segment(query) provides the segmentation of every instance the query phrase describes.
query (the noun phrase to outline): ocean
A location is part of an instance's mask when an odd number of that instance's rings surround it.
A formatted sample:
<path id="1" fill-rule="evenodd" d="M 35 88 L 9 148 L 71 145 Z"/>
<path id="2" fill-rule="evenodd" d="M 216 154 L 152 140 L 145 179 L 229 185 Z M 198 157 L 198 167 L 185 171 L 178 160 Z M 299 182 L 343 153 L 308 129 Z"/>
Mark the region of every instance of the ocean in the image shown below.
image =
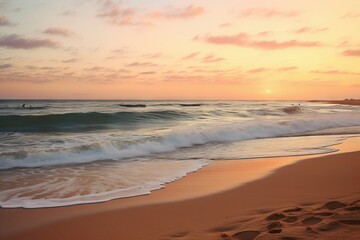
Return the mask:
<path id="1" fill-rule="evenodd" d="M 334 145 L 351 136 L 360 136 L 360 107 L 313 102 L 291 101 L 128 101 L 14 100 L 0 100 L 0 206 L 4 208 L 20 207 L 29 208 L 66 206 L 76 204 L 102 202 L 114 199 L 148 194 L 152 191 L 164 187 L 165 183 L 171 182 L 203 167 L 213 161 L 221 161 L 265 157 L 302 155 L 326 153 L 337 151 Z"/>

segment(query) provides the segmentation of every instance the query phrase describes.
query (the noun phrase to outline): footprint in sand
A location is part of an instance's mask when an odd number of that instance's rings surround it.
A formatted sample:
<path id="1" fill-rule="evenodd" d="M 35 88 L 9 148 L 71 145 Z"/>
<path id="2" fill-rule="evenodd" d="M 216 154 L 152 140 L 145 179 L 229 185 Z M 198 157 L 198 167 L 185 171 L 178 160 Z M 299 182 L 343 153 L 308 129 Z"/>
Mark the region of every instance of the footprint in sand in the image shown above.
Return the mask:
<path id="1" fill-rule="evenodd" d="M 298 207 L 294 207 L 296 208 L 287 209 L 282 212 L 288 213 L 297 212 L 299 212 L 303 210 L 303 209 Z"/>
<path id="2" fill-rule="evenodd" d="M 322 216 L 330 216 L 335 215 L 331 212 L 318 212 L 320 213 L 315 213 L 315 215 Z"/>
<path id="3" fill-rule="evenodd" d="M 360 211 L 360 206 L 350 206 L 346 208 L 345 209 L 345 210 L 350 211 Z"/>
<path id="4" fill-rule="evenodd" d="M 274 213 L 272 214 L 266 218 L 266 220 L 271 221 L 278 220 L 282 219 L 286 217 L 284 214 L 280 213 Z"/>
<path id="5" fill-rule="evenodd" d="M 298 219 L 296 216 L 287 216 L 286 218 L 282 219 L 283 222 L 292 223 L 296 222 Z"/>
<path id="6" fill-rule="evenodd" d="M 339 228 L 340 226 L 341 228 L 341 224 L 337 221 L 332 221 L 330 222 L 321 224 L 321 225 L 317 227 L 318 230 L 323 231 L 331 231 Z"/>
<path id="7" fill-rule="evenodd" d="M 345 219 L 343 220 L 339 220 L 339 222 L 344 224 L 351 225 L 360 225 L 360 219 Z"/>
<path id="8" fill-rule="evenodd" d="M 273 221 L 275 222 L 272 222 L 267 225 L 268 233 L 272 234 L 276 234 L 282 232 L 282 228 L 284 227 L 283 224 L 278 221 Z"/>
<path id="9" fill-rule="evenodd" d="M 329 201 L 331 202 L 327 202 L 323 207 L 324 208 L 326 208 L 330 210 L 334 210 L 340 208 L 346 207 L 347 205 L 341 202 L 337 201 Z"/>
<path id="10" fill-rule="evenodd" d="M 260 236 L 260 232 L 258 231 L 243 231 L 236 233 L 233 235 L 231 236 L 235 239 L 242 240 L 251 240 L 255 239 L 259 234 Z"/>
<path id="11" fill-rule="evenodd" d="M 170 237 L 174 238 L 178 238 L 185 237 L 187 235 L 188 235 L 189 232 L 185 231 L 181 232 L 178 232 L 170 235 Z"/>
<path id="12" fill-rule="evenodd" d="M 314 234 L 318 234 L 318 232 L 317 232 L 310 227 L 308 227 L 305 229 L 305 233 L 313 235 Z"/>
<path id="13" fill-rule="evenodd" d="M 303 224 L 308 225 L 313 225 L 318 223 L 322 221 L 322 219 L 321 218 L 313 217 L 309 217 L 302 220 L 302 222 Z"/>
<path id="14" fill-rule="evenodd" d="M 282 229 L 271 229 L 273 230 L 269 230 L 268 233 L 273 234 L 277 234 L 282 232 Z"/>
<path id="15" fill-rule="evenodd" d="M 267 225 L 267 229 L 269 230 L 283 228 L 283 224 L 282 223 L 278 221 L 273 221 L 275 222 L 272 222 Z"/>

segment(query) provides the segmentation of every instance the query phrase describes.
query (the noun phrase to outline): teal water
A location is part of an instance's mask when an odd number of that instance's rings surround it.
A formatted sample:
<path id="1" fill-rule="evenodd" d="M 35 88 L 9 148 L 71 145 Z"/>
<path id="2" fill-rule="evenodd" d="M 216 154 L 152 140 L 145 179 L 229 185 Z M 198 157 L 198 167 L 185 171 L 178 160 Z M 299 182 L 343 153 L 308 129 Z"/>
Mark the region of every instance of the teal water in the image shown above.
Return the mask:
<path id="1" fill-rule="evenodd" d="M 205 165 L 210 161 L 261 157 L 303 155 L 335 151 L 331 146 L 349 136 L 360 133 L 360 108 L 355 106 L 334 105 L 318 103 L 286 101 L 110 101 L 0 100 L 0 206 L 5 207 L 45 207 L 104 201 L 111 199 L 145 194 L 162 187 L 164 183 L 175 180 Z"/>

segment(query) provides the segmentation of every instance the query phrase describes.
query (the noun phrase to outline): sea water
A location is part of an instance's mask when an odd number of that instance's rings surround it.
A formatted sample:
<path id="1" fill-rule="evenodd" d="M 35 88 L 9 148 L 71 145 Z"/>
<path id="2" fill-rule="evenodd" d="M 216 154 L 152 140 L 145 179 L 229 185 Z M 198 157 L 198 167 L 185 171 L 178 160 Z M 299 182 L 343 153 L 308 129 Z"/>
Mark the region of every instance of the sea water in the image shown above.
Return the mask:
<path id="1" fill-rule="evenodd" d="M 291 101 L 82 101 L 39 100 L 0 100 L 0 207 L 50 207 L 106 201 L 112 199 L 148 194 L 152 191 L 163 187 L 165 183 L 173 181 L 208 164 L 209 161 L 279 156 L 290 156 L 325 153 L 336 151 L 336 147 L 330 147 L 348 137 L 360 134 L 360 107 L 319 103 Z"/>

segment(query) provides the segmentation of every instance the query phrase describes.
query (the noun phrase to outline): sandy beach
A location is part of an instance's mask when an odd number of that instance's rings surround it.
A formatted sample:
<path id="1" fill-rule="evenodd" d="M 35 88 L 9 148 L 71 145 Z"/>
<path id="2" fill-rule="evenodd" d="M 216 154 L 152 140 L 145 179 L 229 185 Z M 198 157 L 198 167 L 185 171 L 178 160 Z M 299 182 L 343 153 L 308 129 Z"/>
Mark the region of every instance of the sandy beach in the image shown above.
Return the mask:
<path id="1" fill-rule="evenodd" d="M 350 138 L 336 148 L 340 149 L 339 153 L 316 156 L 259 159 L 246 161 L 219 161 L 167 186 L 163 189 L 146 196 L 115 200 L 103 203 L 44 209 L 0 209 L 1 239 L 157 239 L 327 239 L 360 239 L 360 193 L 359 189 L 360 181 L 360 161 L 360 138 Z"/>
<path id="2" fill-rule="evenodd" d="M 0 0 L 0 240 L 276 240 L 360 240 L 360 43 L 360 32 L 353 29 L 360 21 L 360 0 L 336 1 L 319 0 L 291 1 L 203 1 L 51 0 Z"/>

